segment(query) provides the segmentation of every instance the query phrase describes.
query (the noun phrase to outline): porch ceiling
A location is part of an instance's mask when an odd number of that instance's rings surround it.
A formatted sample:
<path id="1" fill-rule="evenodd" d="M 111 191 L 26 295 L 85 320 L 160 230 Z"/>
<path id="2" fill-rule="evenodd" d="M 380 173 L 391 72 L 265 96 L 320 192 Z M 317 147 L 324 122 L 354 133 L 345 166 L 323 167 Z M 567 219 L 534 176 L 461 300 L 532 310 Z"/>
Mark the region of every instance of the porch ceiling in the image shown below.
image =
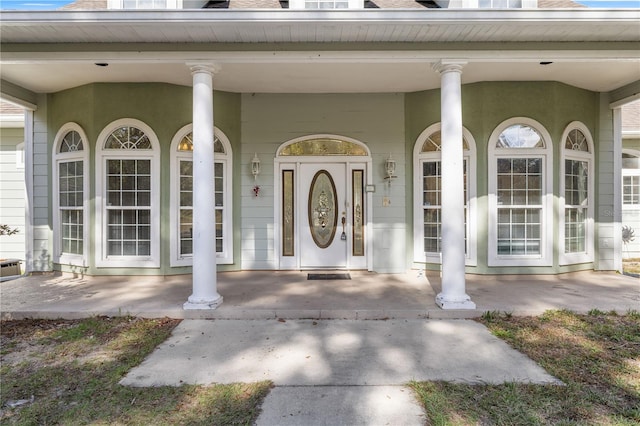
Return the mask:
<path id="1" fill-rule="evenodd" d="M 610 91 L 640 79 L 640 11 L 602 10 L 551 10 L 430 10 L 423 11 L 359 11 L 329 12 L 287 11 L 170 11 L 0 12 L 1 78 L 36 93 L 53 92 L 93 82 L 163 82 L 190 86 L 192 81 L 187 62 L 208 61 L 221 65 L 213 85 L 218 89 L 235 92 L 327 93 L 354 92 L 408 92 L 438 88 L 441 80 L 430 66 L 442 58 L 468 61 L 462 76 L 463 83 L 482 81 L 556 81 L 595 91 Z M 109 63 L 108 67 L 98 67 L 95 63 Z M 554 63 L 541 66 L 542 61 Z"/>
<path id="2" fill-rule="evenodd" d="M 410 92 L 433 89 L 440 87 L 440 78 L 428 62 L 406 63 L 349 63 L 222 63 L 220 70 L 214 78 L 214 87 L 219 90 L 242 93 L 343 93 Z M 93 61 L 67 63 L 55 62 L 32 64 L 2 64 L 2 78 L 37 93 L 54 92 L 94 82 L 163 82 L 188 86 L 193 83 L 189 68 L 183 63 L 114 62 L 97 57 Z M 559 62 L 541 66 L 538 60 L 529 62 L 471 62 L 463 69 L 462 84 L 484 81 L 556 81 L 595 91 L 607 92 L 639 79 L 640 66 L 638 62 L 629 61 L 613 64 L 599 61 Z M 97 67 L 94 62 L 109 62 L 109 67 Z"/>

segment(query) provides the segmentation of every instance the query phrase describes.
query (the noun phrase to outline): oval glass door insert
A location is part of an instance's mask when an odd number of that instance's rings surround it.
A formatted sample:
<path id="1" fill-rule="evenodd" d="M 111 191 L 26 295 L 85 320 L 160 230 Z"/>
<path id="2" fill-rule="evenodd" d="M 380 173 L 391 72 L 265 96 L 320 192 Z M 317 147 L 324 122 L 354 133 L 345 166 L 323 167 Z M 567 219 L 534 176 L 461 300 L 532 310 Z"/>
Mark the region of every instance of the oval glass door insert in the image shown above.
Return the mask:
<path id="1" fill-rule="evenodd" d="M 308 200 L 308 212 L 310 231 L 313 239 L 317 246 L 321 248 L 327 248 L 333 242 L 337 227 L 337 196 L 334 182 L 330 174 L 325 170 L 320 170 L 315 175 L 311 183 Z"/>

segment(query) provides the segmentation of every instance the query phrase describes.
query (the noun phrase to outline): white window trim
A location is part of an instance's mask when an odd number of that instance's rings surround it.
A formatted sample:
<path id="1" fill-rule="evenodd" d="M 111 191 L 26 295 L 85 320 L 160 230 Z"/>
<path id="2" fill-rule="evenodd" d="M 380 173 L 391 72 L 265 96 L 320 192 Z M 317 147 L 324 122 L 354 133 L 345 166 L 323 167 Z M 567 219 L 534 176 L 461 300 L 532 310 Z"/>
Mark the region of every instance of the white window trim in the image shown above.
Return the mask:
<path id="1" fill-rule="evenodd" d="M 147 125 L 141 121 L 130 118 L 123 118 L 115 121 L 106 126 L 98 136 L 96 149 L 95 174 L 96 236 L 95 245 L 96 267 L 160 268 L 160 144 L 155 132 Z M 107 256 L 107 219 L 104 210 L 107 197 L 105 182 L 106 163 L 108 159 L 146 159 L 151 160 L 151 230 L 151 247 L 150 256 Z M 116 129 L 124 126 L 135 127 L 143 131 L 150 140 L 152 148 L 151 150 L 105 150 L 103 147 L 106 140 Z"/>
<path id="2" fill-rule="evenodd" d="M 553 244 L 554 240 L 553 229 L 553 146 L 550 134 L 542 124 L 530 118 L 522 117 L 514 117 L 504 121 L 497 126 L 490 137 L 488 147 L 488 266 L 553 266 Z M 541 231 L 541 255 L 500 256 L 497 252 L 497 213 L 498 207 L 496 194 L 497 190 L 497 158 L 511 158 L 516 157 L 521 158 L 543 158 L 543 180 L 542 187 L 545 192 L 542 198 Z M 530 126 L 539 132 L 545 141 L 545 148 L 497 148 L 496 144 L 501 133 L 506 129 L 514 124 L 522 124 Z"/>
<path id="3" fill-rule="evenodd" d="M 478 9 L 479 7 L 479 0 L 434 0 L 441 8 L 455 8 Z M 520 8 L 510 8 L 512 9 L 538 8 L 538 0 L 521 0 L 522 4 Z"/>
<path id="4" fill-rule="evenodd" d="M 559 259 L 560 265 L 564 265 L 582 263 L 593 262 L 594 258 L 594 184 L 595 177 L 594 164 L 594 146 L 592 137 L 586 125 L 578 121 L 574 121 L 567 126 L 562 136 L 560 144 L 560 191 L 559 195 L 561 212 L 559 216 Z M 565 206 L 565 159 L 584 161 L 588 163 L 588 203 L 586 223 L 586 231 L 585 252 L 573 253 L 565 253 L 565 216 L 564 212 Z M 589 152 L 572 151 L 565 148 L 566 140 L 570 132 L 577 129 L 581 131 L 585 136 L 587 140 Z"/>
<path id="5" fill-rule="evenodd" d="M 53 212 L 52 216 L 53 222 L 54 245 L 53 262 L 59 264 L 86 267 L 88 263 L 89 239 L 89 179 L 91 175 L 89 169 L 89 155 L 90 147 L 86 134 L 81 126 L 76 123 L 70 122 L 63 125 L 55 136 L 53 151 L 52 172 Z M 62 238 L 60 226 L 59 183 L 59 164 L 64 161 L 83 161 L 83 201 L 82 205 L 83 213 L 83 255 L 68 254 L 62 253 Z M 63 153 L 59 153 L 61 143 L 65 135 L 72 131 L 77 132 L 81 137 L 83 144 L 83 150 L 79 151 Z"/>
<path id="6" fill-rule="evenodd" d="M 171 185 L 170 198 L 170 267 L 193 266 L 193 255 L 180 255 L 179 248 L 180 241 L 179 236 L 179 170 L 179 160 L 193 159 L 193 153 L 177 151 L 178 145 L 185 136 L 193 131 L 193 124 L 188 124 L 180 129 L 175 135 L 171 144 L 171 155 L 170 178 Z M 233 211 L 232 180 L 233 174 L 232 163 L 232 150 L 230 141 L 222 131 L 214 126 L 214 134 L 224 146 L 225 154 L 215 153 L 214 162 L 220 162 L 224 164 L 224 176 L 225 186 L 223 218 L 224 228 L 223 227 L 224 251 L 216 254 L 217 264 L 233 264 Z"/>
<path id="7" fill-rule="evenodd" d="M 333 10 L 346 10 L 344 9 L 305 9 L 305 0 L 289 0 L 289 9 L 301 9 L 309 11 L 310 10 L 320 10 L 324 11 Z M 364 9 L 364 0 L 348 0 L 349 4 L 348 9 Z"/>
<path id="8" fill-rule="evenodd" d="M 300 165 L 304 163 L 320 163 L 326 161 L 333 161 L 345 163 L 349 174 L 352 170 L 366 168 L 364 185 L 372 184 L 373 179 L 371 151 L 365 143 L 349 137 L 335 134 L 311 134 L 295 138 L 281 144 L 276 151 L 276 156 L 274 160 L 274 194 L 273 198 L 274 212 L 274 255 L 277 260 L 274 269 L 300 269 L 300 225 L 301 221 L 298 216 L 299 202 L 297 192 L 294 198 L 295 224 L 294 256 L 282 256 L 282 231 L 281 227 L 282 209 L 282 170 L 294 170 L 294 179 L 296 189 L 299 176 Z M 365 149 L 366 155 L 360 156 L 283 156 L 282 152 L 290 145 L 307 140 L 324 139 L 335 139 L 355 144 Z M 365 256 L 366 270 L 373 271 L 373 249 L 374 245 L 373 220 L 373 191 L 365 190 Z M 351 248 L 348 248 L 347 267 L 350 268 L 352 264 L 356 263 L 358 270 L 361 266 L 360 262 L 354 262 Z M 346 196 L 349 200 L 351 196 L 351 189 L 347 188 Z"/>
<path id="9" fill-rule="evenodd" d="M 154 9 L 151 10 L 160 10 L 165 9 L 169 10 L 178 9 L 183 9 L 183 0 L 166 0 L 166 8 Z M 107 9 L 124 9 L 124 0 L 107 0 Z M 139 8 L 134 9 L 127 9 L 130 10 L 135 10 Z"/>
<path id="10" fill-rule="evenodd" d="M 414 145 L 413 156 L 413 183 L 414 193 L 413 197 L 414 215 L 414 262 L 421 263 L 430 263 L 441 264 L 441 254 L 428 254 L 424 252 L 424 230 L 422 196 L 422 170 L 421 163 L 425 160 L 441 160 L 441 152 L 422 153 L 422 147 L 427 138 L 436 132 L 441 130 L 441 123 L 435 123 L 424 130 L 418 137 Z M 477 193 L 476 164 L 477 160 L 475 139 L 467 129 L 463 127 L 463 135 L 469 146 L 469 150 L 464 151 L 464 157 L 467 162 L 467 191 L 468 201 L 467 224 L 467 249 L 465 265 L 470 266 L 477 266 Z"/>
<path id="11" fill-rule="evenodd" d="M 22 142 L 18 144 L 17 143 L 15 152 L 16 156 L 16 169 L 21 170 L 25 169 L 25 142 Z"/>
<path id="12" fill-rule="evenodd" d="M 640 176 L 640 168 L 636 169 L 622 168 L 621 179 L 621 186 L 623 183 L 623 178 L 626 176 Z M 622 210 L 640 210 L 640 204 L 627 204 L 621 203 L 622 207 Z M 622 153 L 631 155 L 640 158 L 640 150 L 628 149 L 622 149 Z M 621 194 L 622 192 L 622 185 L 621 187 Z"/>

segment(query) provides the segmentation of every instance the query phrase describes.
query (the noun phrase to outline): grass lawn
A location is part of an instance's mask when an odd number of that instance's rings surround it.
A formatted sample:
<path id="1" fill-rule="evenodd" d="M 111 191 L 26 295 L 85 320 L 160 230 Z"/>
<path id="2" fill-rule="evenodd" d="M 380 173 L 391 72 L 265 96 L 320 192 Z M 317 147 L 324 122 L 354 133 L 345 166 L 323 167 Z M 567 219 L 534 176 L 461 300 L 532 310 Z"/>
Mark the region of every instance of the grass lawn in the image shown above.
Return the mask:
<path id="1" fill-rule="evenodd" d="M 259 415 L 260 405 L 272 386 L 270 382 L 226 385 L 135 388 L 120 386 L 117 382 L 168 336 L 179 321 L 170 319 L 107 318 L 97 317 L 83 320 L 40 320 L 6 321 L 1 322 L 0 369 L 0 424 L 37 424 L 216 425 L 251 425 Z M 487 312 L 480 321 L 496 335 L 527 355 L 563 382 L 565 386 L 520 384 L 484 385 L 455 384 L 443 382 L 415 382 L 410 384 L 425 408 L 429 424 L 440 425 L 640 425 L 640 313 L 632 312 L 622 315 L 593 311 L 588 315 L 579 315 L 564 311 L 550 311 L 539 317 L 514 317 L 505 313 Z"/>
<path id="2" fill-rule="evenodd" d="M 15 424 L 36 425 L 51 424 L 80 425 L 88 424 L 167 425 L 183 424 L 196 425 L 250 425 L 257 417 L 260 405 L 272 386 L 270 382 L 228 385 L 133 388 L 121 386 L 117 383 L 131 368 L 139 364 L 156 346 L 167 338 L 179 321 L 170 319 L 143 319 L 124 317 L 112 318 L 97 317 L 83 320 L 41 320 L 3 321 L 1 325 L 0 365 L 0 424 Z"/>
<path id="3" fill-rule="evenodd" d="M 626 273 L 636 274 L 640 274 L 640 258 L 630 258 L 628 259 L 623 259 L 623 271 Z"/>
<path id="4" fill-rule="evenodd" d="M 535 361 L 553 375 L 563 381 L 566 386 L 506 383 L 501 385 L 473 385 L 438 382 L 415 382 L 411 384 L 425 408 L 430 425 L 447 425 L 636 425 L 640 425 L 640 313 L 634 312 L 623 315 L 593 311 L 588 315 L 579 315 L 564 311 L 550 311 L 539 317 L 514 317 L 504 314 L 486 313 L 481 321 L 496 335 Z"/>

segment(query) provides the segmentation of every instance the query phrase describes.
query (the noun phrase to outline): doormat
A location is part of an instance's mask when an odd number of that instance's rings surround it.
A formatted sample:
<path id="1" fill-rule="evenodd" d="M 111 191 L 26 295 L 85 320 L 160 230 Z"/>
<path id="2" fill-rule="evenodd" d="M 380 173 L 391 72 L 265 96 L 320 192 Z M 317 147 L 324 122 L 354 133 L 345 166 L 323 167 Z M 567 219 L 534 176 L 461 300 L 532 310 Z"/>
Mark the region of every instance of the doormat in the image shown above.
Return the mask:
<path id="1" fill-rule="evenodd" d="M 351 278 L 349 273 L 308 273 L 308 280 L 350 280 Z"/>

